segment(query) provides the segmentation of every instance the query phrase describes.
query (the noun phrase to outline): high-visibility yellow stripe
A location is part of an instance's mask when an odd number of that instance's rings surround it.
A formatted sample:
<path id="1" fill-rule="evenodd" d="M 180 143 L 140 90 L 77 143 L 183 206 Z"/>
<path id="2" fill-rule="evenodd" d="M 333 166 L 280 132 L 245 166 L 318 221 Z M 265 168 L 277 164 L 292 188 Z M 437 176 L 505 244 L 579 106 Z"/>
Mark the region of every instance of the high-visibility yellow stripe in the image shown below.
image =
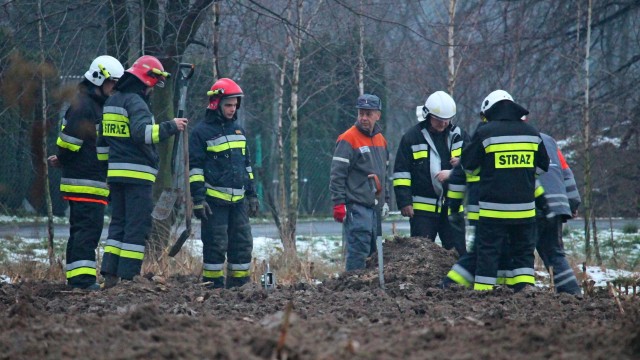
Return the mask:
<path id="1" fill-rule="evenodd" d="M 457 283 L 466 287 L 471 287 L 472 284 L 464 278 L 464 277 L 453 270 L 451 270 L 447 273 L 447 277 Z"/>
<path id="2" fill-rule="evenodd" d="M 239 148 L 244 149 L 246 146 L 246 141 L 231 141 L 229 142 L 223 143 L 218 145 L 210 146 L 207 147 L 207 151 L 216 152 L 220 152 L 234 148 Z"/>
<path id="3" fill-rule="evenodd" d="M 411 179 L 406 179 L 402 178 L 404 179 L 394 179 L 393 182 L 393 186 L 411 186 Z"/>
<path id="4" fill-rule="evenodd" d="M 209 278 L 219 278 L 224 276 L 223 270 L 203 270 L 203 276 Z"/>
<path id="5" fill-rule="evenodd" d="M 254 176 L 252 172 L 249 172 L 249 179 L 253 180 L 254 178 Z"/>
<path id="6" fill-rule="evenodd" d="M 230 270 L 230 276 L 235 278 L 248 277 L 250 276 L 250 271 L 248 270 Z"/>
<path id="7" fill-rule="evenodd" d="M 109 190 L 101 188 L 87 186 L 60 184 L 60 190 L 64 192 L 80 193 L 97 195 L 107 197 L 109 194 Z"/>
<path id="8" fill-rule="evenodd" d="M 484 284 L 478 283 L 474 283 L 473 289 L 476 290 L 482 291 L 493 290 L 493 285 Z"/>
<path id="9" fill-rule="evenodd" d="M 536 198 L 544 194 L 545 192 L 544 188 L 542 186 L 538 186 L 535 190 L 534 194 Z"/>
<path id="10" fill-rule="evenodd" d="M 456 191 L 448 190 L 447 195 L 448 198 L 455 199 L 462 199 L 464 198 L 464 194 L 465 193 Z"/>
<path id="11" fill-rule="evenodd" d="M 152 174 L 130 170 L 117 170 L 113 169 L 108 171 L 107 177 L 123 177 L 139 179 L 146 180 L 153 182 L 155 182 L 156 176 Z"/>
<path id="12" fill-rule="evenodd" d="M 479 220 L 479 213 L 475 212 L 468 212 L 467 215 L 468 220 Z"/>
<path id="13" fill-rule="evenodd" d="M 498 211 L 492 210 L 480 209 L 479 214 L 480 217 L 498 218 L 507 219 L 521 219 L 535 217 L 535 209 L 520 211 Z"/>
<path id="14" fill-rule="evenodd" d="M 106 121 L 123 122 L 129 124 L 129 118 L 125 116 L 120 114 L 110 113 L 104 113 L 103 116 L 103 121 L 106 120 Z"/>
<path id="15" fill-rule="evenodd" d="M 125 250 L 121 250 L 119 255 L 124 258 L 129 258 L 134 259 L 143 260 L 144 257 L 144 253 L 135 251 Z"/>
<path id="16" fill-rule="evenodd" d="M 414 210 L 418 210 L 432 212 L 439 212 L 437 206 L 431 204 L 417 203 L 414 202 L 413 204 L 413 208 Z"/>
<path id="17" fill-rule="evenodd" d="M 486 153 L 506 151 L 537 151 L 539 145 L 536 143 L 505 143 L 503 144 L 496 144 L 490 145 L 485 148 Z"/>
<path id="18" fill-rule="evenodd" d="M 159 124 L 156 124 L 152 126 L 152 142 L 155 144 L 160 142 L 160 138 L 159 133 L 160 135 L 160 128 Z"/>
<path id="19" fill-rule="evenodd" d="M 510 278 L 507 279 L 507 285 L 515 285 L 524 283 L 531 284 L 535 285 L 535 277 L 531 275 L 517 275 L 517 276 Z"/>
<path id="20" fill-rule="evenodd" d="M 414 160 L 423 158 L 427 158 L 428 156 L 428 151 L 424 150 L 422 151 L 418 151 L 413 153 L 413 158 Z"/>
<path id="21" fill-rule="evenodd" d="M 464 211 L 464 207 L 462 206 L 460 206 L 458 213 L 462 213 Z M 450 215 L 452 214 L 451 208 L 448 208 L 448 210 L 447 214 Z"/>
<path id="22" fill-rule="evenodd" d="M 121 249 L 116 247 L 107 245 L 108 246 L 105 246 L 104 251 L 105 253 L 109 253 L 120 256 Z"/>
<path id="23" fill-rule="evenodd" d="M 476 182 L 480 181 L 480 177 L 477 175 L 466 174 L 466 181 L 469 182 Z"/>
<path id="24" fill-rule="evenodd" d="M 204 175 L 191 175 L 189 179 L 190 183 L 193 182 L 204 182 L 205 180 Z"/>
<path id="25" fill-rule="evenodd" d="M 456 149 L 451 151 L 451 157 L 460 157 L 461 155 L 462 149 L 460 148 Z"/>
<path id="26" fill-rule="evenodd" d="M 59 137 L 58 137 L 56 142 L 57 146 L 62 147 L 60 148 L 65 148 L 74 152 L 78 152 L 81 147 L 80 145 L 70 143 L 63 140 Z"/>
<path id="27" fill-rule="evenodd" d="M 108 161 L 109 158 L 109 154 L 108 153 L 104 154 L 99 154 L 98 152 L 97 156 L 98 160 L 103 161 Z"/>
<path id="28" fill-rule="evenodd" d="M 207 189 L 206 192 L 207 195 L 227 201 L 232 202 L 236 202 L 242 200 L 244 197 L 244 195 L 234 195 L 228 194 L 212 189 Z"/>
<path id="29" fill-rule="evenodd" d="M 95 268 L 85 267 L 80 267 L 75 269 L 67 271 L 66 272 L 66 278 L 68 279 L 76 276 L 83 275 L 89 275 L 96 276 L 96 270 Z"/>

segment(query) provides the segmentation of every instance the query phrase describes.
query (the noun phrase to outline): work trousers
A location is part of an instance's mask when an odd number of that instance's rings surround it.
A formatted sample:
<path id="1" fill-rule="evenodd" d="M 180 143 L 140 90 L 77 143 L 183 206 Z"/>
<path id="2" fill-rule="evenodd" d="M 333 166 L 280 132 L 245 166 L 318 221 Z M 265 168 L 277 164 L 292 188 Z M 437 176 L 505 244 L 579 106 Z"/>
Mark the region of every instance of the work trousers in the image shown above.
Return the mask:
<path id="1" fill-rule="evenodd" d="M 113 275 L 126 280 L 132 280 L 134 276 L 139 275 L 143 261 L 146 241 L 151 229 L 152 221 L 151 214 L 153 209 L 152 184 L 143 184 L 111 183 L 110 187 L 112 215 L 101 267 L 101 275 Z"/>
<path id="2" fill-rule="evenodd" d="M 562 234 L 562 219 L 557 216 L 550 219 L 544 219 L 538 218 L 538 235 L 536 248 L 547 269 L 551 266 L 553 267 L 553 274 L 554 282 L 557 292 L 563 292 L 575 295 L 582 294 L 574 273 L 566 258 L 563 245 Z"/>
<path id="3" fill-rule="evenodd" d="M 224 268 L 225 258 L 227 262 L 227 274 L 226 287 L 229 288 L 241 286 L 250 281 L 250 269 L 252 257 L 253 241 L 249 220 L 244 200 L 233 204 L 225 205 L 216 204 L 208 200 L 212 213 L 201 224 L 201 230 L 203 245 L 203 282 L 212 282 L 214 288 L 221 288 L 225 286 Z"/>
<path id="4" fill-rule="evenodd" d="M 496 285 L 501 258 L 505 256 L 505 251 L 508 247 L 511 258 L 510 280 L 505 281 L 517 291 L 521 290 L 525 285 L 535 285 L 534 270 L 534 253 L 536 241 L 536 222 L 517 224 L 503 224 L 495 222 L 486 222 L 481 219 L 477 224 L 475 244 L 477 255 L 477 262 L 474 289 L 479 290 L 491 290 Z M 507 248 L 504 244 L 509 244 Z"/>
<path id="5" fill-rule="evenodd" d="M 70 235 L 66 247 L 66 276 L 68 284 L 77 287 L 86 287 L 96 283 L 96 249 L 98 245 L 102 231 L 104 220 L 105 205 L 98 202 L 77 201 L 69 200 L 70 216 Z"/>
<path id="6" fill-rule="evenodd" d="M 410 220 L 410 235 L 413 237 L 424 237 L 434 241 L 438 234 L 444 248 L 448 250 L 455 248 L 459 255 L 466 254 L 466 245 L 464 235 L 464 219 L 454 214 L 456 228 L 452 227 L 448 218 L 448 209 L 446 206 L 441 208 L 441 212 L 435 216 L 414 215 Z M 460 228 L 460 219 L 463 225 Z M 462 236 L 459 235 L 462 230 Z"/>
<path id="7" fill-rule="evenodd" d="M 346 217 L 344 221 L 344 238 L 343 240 L 346 244 L 346 271 L 365 269 L 366 259 L 372 251 L 372 246 L 375 246 L 376 237 L 378 232 L 378 212 L 375 208 L 371 208 L 358 204 L 353 203 L 346 205 Z"/>

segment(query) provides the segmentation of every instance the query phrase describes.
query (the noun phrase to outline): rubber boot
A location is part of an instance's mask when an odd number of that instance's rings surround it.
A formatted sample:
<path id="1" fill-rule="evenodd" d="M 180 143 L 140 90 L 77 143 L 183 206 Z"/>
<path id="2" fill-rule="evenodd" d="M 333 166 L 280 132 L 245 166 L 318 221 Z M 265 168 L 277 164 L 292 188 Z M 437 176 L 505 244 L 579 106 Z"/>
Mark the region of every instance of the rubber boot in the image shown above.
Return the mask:
<path id="1" fill-rule="evenodd" d="M 237 287 L 241 287 L 249 282 L 249 277 L 228 277 L 227 279 L 226 288 L 229 289 Z"/>

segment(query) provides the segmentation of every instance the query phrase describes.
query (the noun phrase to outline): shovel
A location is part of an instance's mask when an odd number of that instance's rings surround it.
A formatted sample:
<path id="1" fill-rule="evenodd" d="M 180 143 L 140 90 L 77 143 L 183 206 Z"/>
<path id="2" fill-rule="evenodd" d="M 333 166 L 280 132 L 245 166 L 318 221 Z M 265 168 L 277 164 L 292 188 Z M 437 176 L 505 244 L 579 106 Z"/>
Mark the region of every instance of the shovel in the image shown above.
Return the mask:
<path id="1" fill-rule="evenodd" d="M 179 145 L 178 137 L 175 137 L 173 146 L 171 162 L 172 184 L 173 188 L 164 189 L 159 198 L 155 206 L 151 215 L 156 220 L 164 220 L 168 218 L 173 210 L 176 202 L 183 191 L 177 187 L 178 172 L 176 170 L 176 161 Z M 178 116 L 179 118 L 184 116 L 186 105 L 186 97 L 188 84 L 188 80 L 192 77 L 194 70 L 194 65 L 186 63 L 179 63 L 179 74 L 180 96 L 178 106 Z"/>
<path id="2" fill-rule="evenodd" d="M 186 227 L 169 251 L 169 256 L 174 257 L 181 249 L 183 245 L 192 233 L 192 226 L 191 221 L 193 206 L 190 192 L 189 173 L 189 155 L 188 132 L 186 127 L 182 134 L 183 139 L 182 144 L 183 148 L 184 168 L 184 177 L 185 187 L 184 191 L 185 195 L 184 197 L 185 203 L 185 217 Z"/>

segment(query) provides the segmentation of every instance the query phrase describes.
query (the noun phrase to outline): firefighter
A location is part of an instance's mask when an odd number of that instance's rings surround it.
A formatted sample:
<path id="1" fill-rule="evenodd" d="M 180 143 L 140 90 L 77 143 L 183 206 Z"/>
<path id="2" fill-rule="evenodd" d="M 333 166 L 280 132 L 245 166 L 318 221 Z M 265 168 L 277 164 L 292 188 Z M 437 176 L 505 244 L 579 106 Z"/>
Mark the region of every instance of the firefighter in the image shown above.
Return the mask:
<path id="1" fill-rule="evenodd" d="M 496 285 L 499 261 L 504 245 L 508 240 L 512 271 L 511 284 L 516 292 L 535 283 L 533 268 L 536 230 L 535 226 L 536 206 L 535 190 L 536 172 L 548 171 L 549 159 L 539 132 L 521 119 L 529 112 L 514 101 L 510 94 L 502 90 L 496 90 L 488 95 L 481 104 L 481 114 L 489 123 L 478 128 L 462 156 L 461 162 L 464 169 L 474 175 L 479 175 L 479 219 L 476 231 L 475 243 L 477 254 L 477 265 L 474 281 L 474 290 L 491 290 Z"/>
<path id="2" fill-rule="evenodd" d="M 433 242 L 438 234 L 445 249 L 455 248 L 460 255 L 466 252 L 464 237 L 454 236 L 454 229 L 450 226 L 448 218 L 448 207 L 443 201 L 447 193 L 448 181 L 452 169 L 459 165 L 460 157 L 466 136 L 462 129 L 450 122 L 456 114 L 456 105 L 452 97 L 442 91 L 436 91 L 427 98 L 423 110 L 422 121 L 412 127 L 403 135 L 397 153 L 394 168 L 393 183 L 397 204 L 403 216 L 410 218 L 410 236 L 426 237 Z M 460 231 L 460 216 L 456 220 L 456 232 Z M 463 190 L 459 187 L 456 191 Z"/>
<path id="3" fill-rule="evenodd" d="M 158 59 L 152 56 L 145 55 L 137 59 L 131 67 L 127 69 L 115 87 L 115 93 L 105 102 L 102 120 L 99 131 L 98 157 L 108 161 L 107 180 L 110 186 L 112 215 L 100 271 L 105 279 L 104 287 L 108 288 L 116 285 L 119 280 L 132 280 L 134 276 L 139 275 L 144 255 L 145 241 L 151 229 L 151 213 L 153 209 L 152 186 L 155 181 L 158 169 L 158 155 L 154 145 L 186 129 L 187 119 L 179 118 L 156 124 L 148 104 L 149 98 L 155 86 L 164 87 L 164 83 L 169 76 Z"/>
<path id="4" fill-rule="evenodd" d="M 542 213 L 538 214 L 538 234 L 536 248 L 546 267 L 553 267 L 553 278 L 557 292 L 562 292 L 580 296 L 581 290 L 574 273 L 565 256 L 562 237 L 562 223 L 576 216 L 581 200 L 573 174 L 555 140 L 548 134 L 540 133 L 550 159 L 549 171 L 540 175 L 539 180 L 544 189 L 544 193 L 550 212 L 553 216 L 549 217 Z"/>
<path id="5" fill-rule="evenodd" d="M 211 288 L 228 288 L 239 287 L 249 282 L 253 243 L 249 218 L 257 215 L 260 207 L 255 190 L 253 170 L 245 131 L 237 122 L 237 111 L 240 107 L 243 91 L 232 79 L 222 78 L 215 82 L 208 93 L 209 101 L 204 121 L 199 123 L 193 130 L 189 146 L 191 192 L 194 204 L 194 215 L 201 220 L 201 229 L 203 245 L 203 259 L 204 263 L 202 281 L 211 283 Z M 224 271 L 225 258 L 227 260 L 226 285 Z"/>
<path id="6" fill-rule="evenodd" d="M 382 104 L 378 96 L 370 94 L 363 94 L 356 100 L 357 116 L 356 123 L 338 137 L 331 165 L 330 186 L 331 197 L 334 204 L 333 211 L 334 221 L 344 223 L 343 242 L 346 246 L 346 271 L 364 269 L 367 256 L 371 253 L 372 244 L 375 244 L 379 229 L 379 217 L 388 207 L 388 195 L 386 189 L 386 178 L 388 162 L 387 143 L 381 132 L 381 128 L 378 122 L 381 117 Z"/>
<path id="7" fill-rule="evenodd" d="M 53 155 L 48 159 L 52 166 L 63 168 L 60 189 L 64 200 L 69 201 L 70 215 L 69 214 L 70 233 L 66 248 L 66 274 L 67 282 L 70 287 L 91 290 L 100 290 L 99 286 L 96 282 L 96 251 L 103 227 L 105 207 L 109 193 L 106 181 L 106 164 L 98 160 L 96 150 L 97 129 L 101 120 L 103 105 L 112 92 L 115 84 L 125 71 L 119 60 L 107 55 L 102 55 L 93 60 L 83 79 L 78 86 L 78 90 L 63 118 L 61 131 L 57 139 L 58 155 Z"/>

